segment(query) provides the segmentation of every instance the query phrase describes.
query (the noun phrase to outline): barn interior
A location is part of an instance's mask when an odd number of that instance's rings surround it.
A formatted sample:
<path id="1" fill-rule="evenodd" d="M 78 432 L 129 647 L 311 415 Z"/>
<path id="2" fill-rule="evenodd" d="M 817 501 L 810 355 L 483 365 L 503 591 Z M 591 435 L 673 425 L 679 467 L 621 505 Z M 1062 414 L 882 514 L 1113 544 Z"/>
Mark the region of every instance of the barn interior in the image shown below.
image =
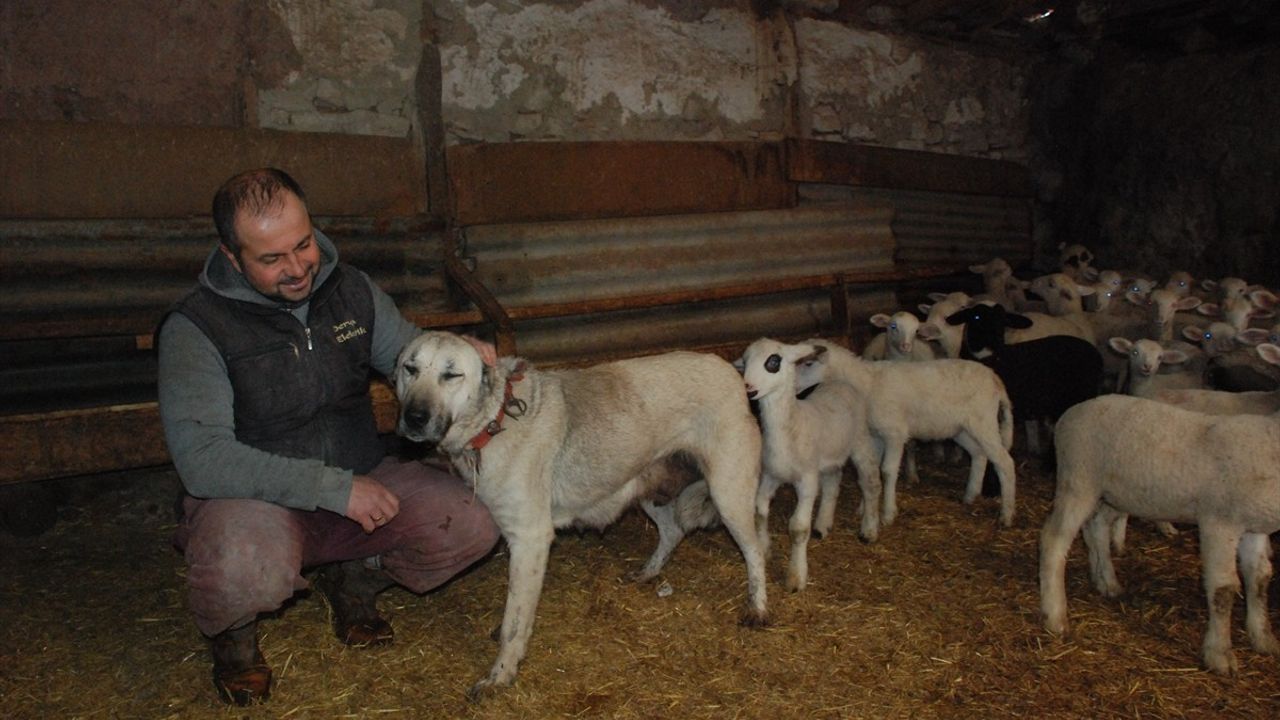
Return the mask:
<path id="1" fill-rule="evenodd" d="M 0 187 L 0 514 L 6 571 L 0 693 L 11 717 L 225 717 L 208 686 L 204 646 L 181 606 L 181 559 L 165 543 L 176 486 L 156 408 L 154 329 L 217 244 L 208 204 L 221 181 L 248 167 L 281 166 L 302 182 L 315 223 L 420 326 L 476 334 L 540 366 L 572 366 L 684 348 L 734 356 L 756 337 L 840 337 L 857 350 L 872 336 L 869 315 L 928 302 L 928 292 L 982 289 L 970 265 L 1002 256 L 1026 279 L 1056 270 L 1061 245 L 1083 243 L 1103 267 L 1163 280 L 1174 271 L 1280 287 L 1280 4 L 1270 0 L 507 0 L 298 0 L 88 4 L 66 0 L 9 0 L 0 7 L 0 156 L 7 180 Z M 651 594 L 601 579 L 648 550 L 644 518 L 631 518 L 612 536 L 572 536 L 558 544 L 559 582 L 585 588 L 585 610 L 544 610 L 530 662 L 544 665 L 487 707 L 464 704 L 461 694 L 492 653 L 485 635 L 501 607 L 502 558 L 477 571 L 478 599 L 464 577 L 437 597 L 395 596 L 406 636 L 419 627 L 425 638 L 376 655 L 381 680 L 353 653 L 322 652 L 324 605 L 312 598 L 291 609 L 300 627 L 278 630 L 273 662 L 299 656 L 293 693 L 261 717 L 420 716 L 819 716 L 1261 717 L 1278 710 L 1277 658 L 1250 652 L 1238 627 L 1242 673 L 1223 681 L 1194 668 L 1205 603 L 1197 578 L 1194 530 L 1173 541 L 1138 529 L 1131 592 L 1140 599 L 1122 610 L 1096 597 L 1076 563 L 1071 602 L 1086 604 L 1094 638 L 1055 644 L 1036 621 L 1035 535 L 1052 495 L 1052 474 L 1022 457 L 1031 487 L 1018 529 L 998 532 L 990 506 L 958 510 L 955 468 L 930 468 L 920 492 L 914 564 L 874 581 L 867 568 L 894 561 L 893 545 L 826 544 L 830 564 L 874 596 L 844 597 L 834 579 L 802 598 L 772 589 L 783 619 L 767 641 L 799 677 L 768 673 L 770 693 L 725 686 L 762 677 L 745 630 L 688 650 L 678 640 L 730 622 L 727 608 L 690 603 L 666 615 Z M 920 651 L 916 688 L 898 670 L 882 694 L 838 660 L 858 643 L 856 661 L 884 671 L 896 655 L 858 637 L 856 616 L 802 648 L 810 624 L 865 611 L 902 644 L 928 619 L 896 620 L 886 609 L 901 603 L 944 613 L 927 594 L 929 567 L 956 569 L 976 561 L 975 585 L 948 589 L 977 604 L 990 581 L 1001 597 L 958 628 L 987 639 L 982 658 Z M 556 621 L 624 636 L 661 629 L 666 642 L 609 641 L 643 689 L 600 668 L 560 679 L 556 666 L 588 664 L 600 636 L 550 635 Z M 741 578 L 732 543 L 718 537 L 680 589 L 735 601 Z M 386 383 L 370 385 L 382 431 L 391 432 L 397 407 Z M 997 681 L 1002 663 L 1017 682 L 993 695 L 970 684 Z M 442 652 L 429 638 L 442 633 L 467 649 Z M 436 613 L 465 614 L 466 638 Z M 325 666 L 360 674 L 348 685 L 323 673 Z M 714 679 L 703 684 L 682 677 L 690 662 Z M 939 634 L 942 648 L 966 648 L 965 640 Z M 841 517 L 851 534 L 854 488 Z M 132 541 L 150 549 L 117 558 Z M 43 627 L 68 617 L 66 633 Z M 933 526 L 928 507 L 952 524 Z M 953 540 L 961 555 L 939 557 Z"/>

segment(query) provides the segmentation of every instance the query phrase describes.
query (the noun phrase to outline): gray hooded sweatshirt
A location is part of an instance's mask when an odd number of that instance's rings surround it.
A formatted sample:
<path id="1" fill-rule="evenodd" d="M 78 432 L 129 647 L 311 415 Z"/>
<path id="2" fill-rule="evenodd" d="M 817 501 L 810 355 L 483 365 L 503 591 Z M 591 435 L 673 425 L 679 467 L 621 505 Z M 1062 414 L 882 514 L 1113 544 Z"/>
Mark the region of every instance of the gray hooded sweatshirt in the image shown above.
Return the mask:
<path id="1" fill-rule="evenodd" d="M 159 335 L 159 406 L 167 444 L 176 469 L 188 493 L 199 498 L 253 498 L 303 510 L 325 509 L 345 515 L 352 484 L 352 471 L 325 465 L 321 460 L 288 458 L 263 451 L 238 441 L 235 434 L 232 387 L 223 358 L 214 343 L 185 316 L 172 312 L 162 325 Z M 390 376 L 401 348 L 421 331 L 402 317 L 393 300 L 364 274 L 360 274 L 371 286 L 375 313 L 371 364 L 377 372 Z M 216 247 L 207 258 L 199 283 L 227 298 L 287 309 L 303 323 L 307 317 L 308 303 L 293 306 L 259 294 Z M 313 286 L 319 287 L 333 271 L 339 258 L 335 245 L 317 229 L 315 235 L 321 254 L 321 268 Z"/>

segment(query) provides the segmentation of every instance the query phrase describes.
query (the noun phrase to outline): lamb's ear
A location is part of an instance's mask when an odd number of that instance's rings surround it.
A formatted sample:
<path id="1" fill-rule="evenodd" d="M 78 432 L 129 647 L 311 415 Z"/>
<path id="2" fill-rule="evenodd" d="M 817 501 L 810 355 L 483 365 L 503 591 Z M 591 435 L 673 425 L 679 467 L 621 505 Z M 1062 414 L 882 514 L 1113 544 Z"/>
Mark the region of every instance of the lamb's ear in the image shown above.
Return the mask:
<path id="1" fill-rule="evenodd" d="M 1269 330 L 1258 328 L 1249 328 L 1236 334 L 1236 340 L 1241 343 L 1247 345 L 1256 346 L 1268 340 L 1270 336 Z"/>
<path id="2" fill-rule="evenodd" d="M 1216 303 L 1202 303 L 1195 308 L 1195 309 L 1198 314 L 1208 317 L 1219 317 L 1222 313 L 1220 306 Z"/>
<path id="3" fill-rule="evenodd" d="M 737 371 L 741 374 L 745 374 L 745 356 L 739 356 L 738 358 L 732 361 L 732 364 Z"/>
<path id="4" fill-rule="evenodd" d="M 937 292 L 930 292 L 927 296 L 935 302 L 942 301 L 947 297 L 947 293 Z"/>
<path id="5" fill-rule="evenodd" d="M 876 313 L 869 318 L 869 322 L 874 326 L 881 328 L 886 328 L 892 323 L 892 319 L 888 314 L 880 313 Z"/>
<path id="6" fill-rule="evenodd" d="M 1191 358 L 1187 353 L 1181 350 L 1173 349 L 1163 350 L 1160 356 L 1161 364 L 1172 365 L 1185 363 Z"/>
<path id="7" fill-rule="evenodd" d="M 474 348 L 480 356 L 484 365 L 491 367 L 496 366 L 497 360 L 496 350 L 493 345 L 468 335 L 463 335 L 461 338 Z"/>
<path id="8" fill-rule="evenodd" d="M 917 331 L 917 335 L 922 338 L 928 340 L 935 340 L 941 337 L 941 329 L 931 323 L 927 323 L 921 324 Z"/>
<path id="9" fill-rule="evenodd" d="M 985 264 L 973 264 L 969 266 L 969 269 L 972 273 L 981 274 L 985 272 L 988 266 L 984 263 Z"/>
<path id="10" fill-rule="evenodd" d="M 1005 316 L 1005 326 L 1009 328 L 1020 329 L 1030 328 L 1033 324 L 1032 319 L 1024 315 L 1013 313 L 1007 313 Z"/>
<path id="11" fill-rule="evenodd" d="M 1121 355 L 1128 355 L 1133 348 L 1133 343 L 1127 338 L 1120 336 L 1110 337 L 1107 343 L 1112 350 Z"/>
<path id="12" fill-rule="evenodd" d="M 1174 309 L 1178 311 L 1186 311 L 1198 308 L 1204 303 L 1201 299 L 1194 296 L 1187 296 L 1174 303 Z"/>
<path id="13" fill-rule="evenodd" d="M 965 308 L 949 315 L 946 319 L 947 323 L 952 326 L 965 324 L 970 318 L 972 314 L 968 312 L 969 308 Z"/>
<path id="14" fill-rule="evenodd" d="M 1218 284 L 1215 280 L 1209 279 L 1203 279 L 1200 284 L 1201 288 L 1207 291 L 1211 292 L 1217 290 Z"/>
<path id="15" fill-rule="evenodd" d="M 1256 350 L 1259 356 L 1265 361 L 1274 365 L 1280 365 L 1280 346 L 1270 343 L 1264 343 L 1256 346 Z"/>
<path id="16" fill-rule="evenodd" d="M 1190 325 L 1183 328 L 1182 333 L 1183 338 L 1189 342 L 1197 344 L 1200 344 L 1204 342 L 1204 338 L 1205 330 L 1197 326 Z"/>
<path id="17" fill-rule="evenodd" d="M 812 345 L 812 352 L 796 360 L 796 365 L 810 365 L 824 360 L 827 352 L 827 347 L 820 345 Z"/>

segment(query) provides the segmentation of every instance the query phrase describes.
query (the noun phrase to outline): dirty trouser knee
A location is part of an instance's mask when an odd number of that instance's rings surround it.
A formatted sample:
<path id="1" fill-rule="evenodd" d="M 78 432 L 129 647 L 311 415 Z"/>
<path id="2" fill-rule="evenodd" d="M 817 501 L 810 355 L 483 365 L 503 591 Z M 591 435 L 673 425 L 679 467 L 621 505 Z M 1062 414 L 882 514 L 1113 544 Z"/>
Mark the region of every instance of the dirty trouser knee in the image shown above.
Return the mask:
<path id="1" fill-rule="evenodd" d="M 333 512 L 296 510 L 257 500 L 239 499 L 201 500 L 189 497 L 184 500 L 185 515 L 174 538 L 187 557 L 190 604 L 200 631 L 210 636 L 250 621 L 260 613 L 276 611 L 295 591 L 308 586 L 301 569 L 326 563 L 377 556 L 383 569 L 397 582 L 418 593 L 439 586 L 487 554 L 497 542 L 499 533 L 487 510 L 459 479 L 435 468 L 415 462 L 402 463 L 388 458 L 369 474 L 400 498 L 400 513 L 387 524 L 368 534 L 355 522 Z"/>

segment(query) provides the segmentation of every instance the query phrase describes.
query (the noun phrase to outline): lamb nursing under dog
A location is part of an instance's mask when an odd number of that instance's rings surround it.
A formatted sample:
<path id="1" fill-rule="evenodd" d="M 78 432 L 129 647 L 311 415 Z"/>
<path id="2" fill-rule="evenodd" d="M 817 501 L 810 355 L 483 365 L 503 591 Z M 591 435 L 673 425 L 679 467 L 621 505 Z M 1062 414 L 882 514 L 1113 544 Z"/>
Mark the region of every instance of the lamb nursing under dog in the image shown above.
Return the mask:
<path id="1" fill-rule="evenodd" d="M 618 361 L 578 370 L 539 371 L 514 358 L 495 358 L 491 346 L 447 332 L 426 332 L 407 345 L 398 360 L 394 381 L 401 408 L 398 433 L 412 441 L 437 444 L 489 509 L 510 548 L 509 585 L 498 656 L 488 675 L 471 688 L 472 698 L 490 688 L 511 684 L 526 651 L 555 529 L 579 524 L 604 527 L 637 501 L 657 525 L 660 543 L 636 579 L 653 579 L 687 531 L 715 516 L 704 507 L 708 497 L 746 559 L 749 603 L 741 621 L 755 626 L 767 622 L 764 556 L 754 526 L 756 488 L 760 474 L 761 435 L 752 416 L 740 376 L 731 364 L 713 355 L 683 352 Z M 659 505 L 648 498 L 660 488 L 670 462 L 693 462 L 704 479 L 684 488 L 672 503 Z"/>

